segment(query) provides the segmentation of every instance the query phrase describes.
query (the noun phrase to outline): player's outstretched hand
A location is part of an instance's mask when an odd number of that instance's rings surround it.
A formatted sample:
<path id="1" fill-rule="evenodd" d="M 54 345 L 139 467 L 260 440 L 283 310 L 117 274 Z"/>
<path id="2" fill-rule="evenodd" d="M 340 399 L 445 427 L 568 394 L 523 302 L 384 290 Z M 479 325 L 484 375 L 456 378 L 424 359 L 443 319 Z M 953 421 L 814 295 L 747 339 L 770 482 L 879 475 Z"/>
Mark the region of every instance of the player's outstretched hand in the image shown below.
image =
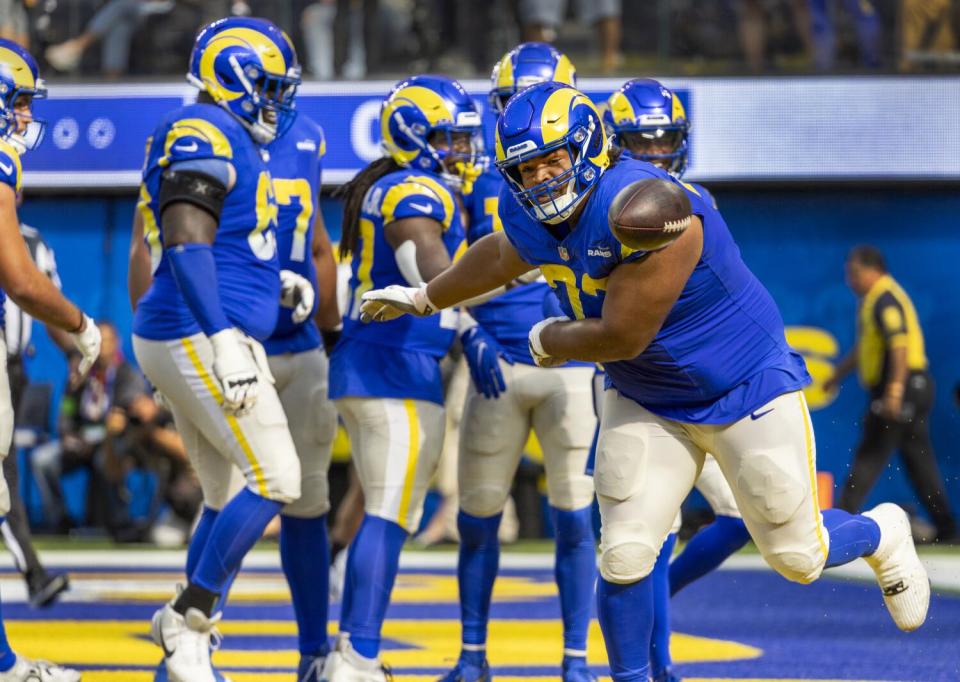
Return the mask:
<path id="1" fill-rule="evenodd" d="M 405 313 L 417 316 L 428 316 L 437 312 L 437 308 L 431 303 L 426 293 L 426 284 L 422 283 L 419 287 L 407 287 L 396 285 L 392 285 L 385 288 L 372 290 L 363 294 L 360 319 L 366 323 L 373 321 L 382 322 L 398 318 Z"/>
<path id="2" fill-rule="evenodd" d="M 234 327 L 215 333 L 210 339 L 214 352 L 213 370 L 222 387 L 224 401 L 222 406 L 225 412 L 239 416 L 243 415 L 250 411 L 256 403 L 259 387 L 257 368 L 251 350 Z"/>
<path id="3" fill-rule="evenodd" d="M 315 296 L 314 289 L 309 280 L 302 276 L 290 270 L 280 270 L 281 288 L 281 306 L 293 309 L 292 316 L 293 323 L 299 324 L 308 318 L 313 309 Z"/>
<path id="4" fill-rule="evenodd" d="M 533 326 L 530 331 L 528 337 L 528 346 L 532 357 L 537 366 L 542 367 L 556 367 L 567 363 L 568 359 L 554 357 L 545 352 L 541 343 L 540 336 L 544 329 L 551 324 L 558 322 L 566 322 L 570 319 L 562 315 L 544 319 Z"/>
<path id="5" fill-rule="evenodd" d="M 73 342 L 82 355 L 78 371 L 81 380 L 85 376 L 99 357 L 101 344 L 101 332 L 95 323 L 88 315 L 84 314 L 82 327 L 78 332 L 70 334 Z"/>
<path id="6" fill-rule="evenodd" d="M 466 359 L 475 388 L 488 399 L 496 399 L 507 389 L 498 358 L 503 357 L 508 363 L 513 364 L 503 353 L 497 341 L 477 324 L 466 331 L 461 336 L 461 341 Z"/>

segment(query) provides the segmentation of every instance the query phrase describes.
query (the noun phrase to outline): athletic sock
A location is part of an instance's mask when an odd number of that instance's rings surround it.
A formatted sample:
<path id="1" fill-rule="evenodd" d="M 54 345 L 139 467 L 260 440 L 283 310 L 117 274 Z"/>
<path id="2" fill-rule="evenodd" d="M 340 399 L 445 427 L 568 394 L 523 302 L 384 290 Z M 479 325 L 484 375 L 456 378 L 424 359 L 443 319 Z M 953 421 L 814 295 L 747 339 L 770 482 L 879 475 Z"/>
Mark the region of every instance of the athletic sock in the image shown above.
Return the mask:
<path id="1" fill-rule="evenodd" d="M 742 519 L 734 517 L 721 515 L 716 517 L 715 521 L 697 532 L 691 539 L 669 567 L 669 583 L 672 596 L 685 587 L 720 566 L 727 558 L 745 545 L 750 536 Z"/>
<path id="2" fill-rule="evenodd" d="M 857 514 L 852 514 L 839 509 L 830 509 L 822 511 L 823 523 L 829 534 L 829 550 L 825 567 L 831 567 L 846 564 L 857 558 L 872 555 L 879 547 L 881 531 L 878 524 L 871 518 Z"/>
<path id="3" fill-rule="evenodd" d="M 200 517 L 189 543 L 187 554 L 186 569 L 186 576 L 189 578 L 196 569 L 198 564 L 203 550 L 209 538 L 210 532 L 216 519 L 219 514 L 219 511 L 203 505 Z"/>
<path id="4" fill-rule="evenodd" d="M 653 589 L 651 576 L 647 576 L 636 583 L 624 584 L 611 583 L 602 578 L 598 582 L 598 618 L 604 638 L 613 680 L 617 682 L 648 682 L 650 641 L 654 616 L 653 607 Z"/>
<path id="5" fill-rule="evenodd" d="M 327 526 L 326 514 L 315 518 L 300 518 L 281 515 L 280 552 L 282 566 L 289 586 L 298 627 L 298 642 L 300 655 L 325 655 L 329 650 L 327 627 L 329 599 L 329 570 Z"/>
<path id="6" fill-rule="evenodd" d="M 498 534 L 502 513 L 487 517 L 477 517 L 460 510 L 457 521 L 460 543 L 457 569 L 460 598 L 463 652 L 472 654 L 467 661 L 479 666 L 485 655 L 485 648 L 492 592 L 498 570 L 500 549 Z M 472 663 L 479 657 L 480 663 Z"/>
<path id="7" fill-rule="evenodd" d="M 651 672 L 654 677 L 669 669 L 672 663 L 669 646 L 671 632 L 670 615 L 670 560 L 677 538 L 676 534 L 670 533 L 662 546 L 652 573 L 654 609 L 654 615 L 650 650 Z"/>
<path id="8" fill-rule="evenodd" d="M 392 590 L 398 570 L 400 552 L 408 534 L 401 526 L 394 522 L 366 514 L 357 534 L 352 543 L 347 562 L 345 590 L 340 631 L 349 633 L 352 646 L 361 656 L 372 659 L 377 657 L 379 653 L 382 626 Z"/>
<path id="9" fill-rule="evenodd" d="M 244 488 L 221 510 L 214 522 L 195 569 L 190 575 L 190 582 L 218 595 L 224 592 L 231 574 L 238 570 L 244 557 L 260 538 L 267 525 L 283 506 L 280 502 L 267 499 Z"/>
<path id="10" fill-rule="evenodd" d="M 551 507 L 556 539 L 555 576 L 560 598 L 564 637 L 564 656 L 586 658 L 587 638 L 596 579 L 596 547 L 592 527 L 591 506 L 569 511 Z"/>
<path id="11" fill-rule="evenodd" d="M 0 609 L 0 672 L 4 672 L 9 670 L 16 664 L 16 655 L 13 651 L 8 641 L 2 614 L 2 609 Z M 4 517 L 0 515 L 0 523 L 4 522 Z"/>

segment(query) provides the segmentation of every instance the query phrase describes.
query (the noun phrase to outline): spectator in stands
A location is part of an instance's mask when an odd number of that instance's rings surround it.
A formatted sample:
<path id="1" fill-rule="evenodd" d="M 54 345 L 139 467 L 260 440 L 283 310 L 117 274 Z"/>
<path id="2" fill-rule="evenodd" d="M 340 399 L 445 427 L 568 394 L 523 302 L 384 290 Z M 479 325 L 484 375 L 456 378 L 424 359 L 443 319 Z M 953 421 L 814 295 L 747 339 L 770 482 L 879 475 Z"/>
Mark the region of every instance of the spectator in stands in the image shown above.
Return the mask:
<path id="1" fill-rule="evenodd" d="M 843 4 L 854 26 L 858 43 L 861 65 L 867 68 L 874 69 L 880 67 L 881 35 L 881 23 L 874 0 L 843 0 Z M 834 8 L 832 0 L 808 0 L 811 20 L 811 34 L 813 45 L 814 66 L 820 71 L 829 71 L 833 70 L 836 54 L 836 34 L 832 12 Z M 925 4 L 929 0 L 922 0 L 921 4 Z"/>
<path id="2" fill-rule="evenodd" d="M 10 509 L 2 525 L 4 542 L 14 558 L 15 564 L 27 583 L 29 599 L 32 605 L 42 608 L 51 604 L 69 587 L 68 575 L 61 573 L 48 573 L 42 564 L 33 545 L 26 508 L 20 495 L 18 457 L 12 454 L 4 459 L 2 474 L 7 482 L 10 495 Z M 8 356 L 7 367 L 15 416 L 15 427 L 19 427 L 24 416 L 22 400 L 29 382 L 22 360 L 34 350 L 31 344 L 33 321 L 9 296 L 4 302 L 5 336 Z M 39 270 L 53 281 L 57 288 L 62 288 L 54 253 L 36 228 L 21 224 L 20 230 L 32 259 Z M 75 349 L 69 334 L 51 325 L 45 325 L 47 334 L 65 354 Z M 18 208 L 23 195 L 17 195 Z"/>
<path id="3" fill-rule="evenodd" d="M 772 13 L 777 10 L 782 10 L 782 3 L 777 0 L 739 0 L 737 7 L 739 40 L 748 69 L 755 73 L 762 73 L 768 69 L 768 34 L 772 18 Z M 815 0 L 790 0 L 788 4 L 793 21 L 793 25 L 808 52 L 812 51 L 810 24 L 810 14 L 806 3 Z"/>
<path id="4" fill-rule="evenodd" d="M 34 4 L 34 0 L 0 0 L 0 38 L 11 40 L 25 48 L 29 48 L 29 19 L 26 9 Z"/>
<path id="5" fill-rule="evenodd" d="M 597 30 L 601 48 L 601 70 L 605 75 L 615 72 L 622 62 L 621 45 L 621 0 L 577 0 L 578 15 L 583 21 L 594 24 Z M 557 28 L 563 23 L 567 8 L 567 0 L 519 0 L 519 15 L 524 41 L 552 42 L 556 37 Z"/>
<path id="6" fill-rule="evenodd" d="M 102 71 L 106 76 L 116 77 L 126 72 L 128 68 L 131 39 L 138 26 L 149 17 L 170 12 L 175 7 L 175 0 L 109 0 L 92 18 L 81 35 L 49 48 L 45 51 L 46 60 L 56 71 L 71 72 L 78 68 L 86 49 L 98 42 L 102 42 L 101 51 Z"/>
<path id="7" fill-rule="evenodd" d="M 957 530 L 930 438 L 928 419 L 933 404 L 934 388 L 925 353 L 923 333 L 911 299 L 888 272 L 882 253 L 873 246 L 861 245 L 851 251 L 846 264 L 847 283 L 859 299 L 857 322 L 858 336 L 856 345 L 838 365 L 833 376 L 823 386 L 829 391 L 837 387 L 846 375 L 858 368 L 862 384 L 871 393 L 868 409 L 863 421 L 863 436 L 855 454 L 850 473 L 837 506 L 857 514 L 896 449 L 900 449 L 907 475 L 937 528 L 939 541 L 954 540 Z"/>
<path id="8" fill-rule="evenodd" d="M 123 357 L 116 328 L 107 321 L 101 325 L 102 341 L 100 357 L 86 378 L 78 382 L 71 379 L 62 400 L 59 421 L 59 440 L 39 446 L 34 450 L 32 463 L 53 525 L 63 530 L 69 526 L 59 482 L 62 474 L 85 468 L 90 476 L 87 491 L 87 524 L 105 528 L 113 525 L 112 513 L 119 504 L 104 471 L 104 445 L 116 422 L 107 423 L 113 407 L 126 412 L 138 397 L 147 393 L 145 378 Z"/>
<path id="9" fill-rule="evenodd" d="M 902 71 L 918 70 L 925 64 L 935 64 L 958 49 L 955 21 L 959 3 L 954 0 L 901 0 L 901 32 L 902 52 L 899 66 Z"/>

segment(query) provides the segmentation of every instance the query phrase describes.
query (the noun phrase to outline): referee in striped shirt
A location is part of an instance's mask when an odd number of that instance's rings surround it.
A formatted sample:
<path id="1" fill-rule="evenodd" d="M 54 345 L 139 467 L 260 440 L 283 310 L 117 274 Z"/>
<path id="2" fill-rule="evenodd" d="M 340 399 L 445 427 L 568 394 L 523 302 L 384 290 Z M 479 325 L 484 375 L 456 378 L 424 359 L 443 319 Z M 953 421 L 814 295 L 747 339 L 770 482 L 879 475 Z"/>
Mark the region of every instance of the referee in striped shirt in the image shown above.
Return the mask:
<path id="1" fill-rule="evenodd" d="M 0 529 L 5 543 L 26 581 L 31 604 L 40 608 L 52 604 L 61 593 L 69 589 L 69 580 L 66 574 L 49 574 L 42 565 L 33 546 L 26 510 L 19 492 L 19 475 L 16 456 L 8 456 L 3 461 L 2 471 L 10 489 L 11 507 Z M 22 398 L 29 381 L 24 370 L 23 357 L 33 353 L 31 339 L 33 320 L 8 297 L 4 300 L 5 323 L 4 330 L 8 354 L 7 365 L 16 425 L 20 423 Z M 32 258 L 38 269 L 60 289 L 61 283 L 57 270 L 54 252 L 35 228 L 21 224 L 20 230 Z M 66 353 L 75 352 L 68 333 L 50 325 L 45 325 L 46 331 L 55 344 Z"/>
<path id="2" fill-rule="evenodd" d="M 824 386 L 828 390 L 835 388 L 846 375 L 857 369 L 862 383 L 871 396 L 868 409 L 863 421 L 863 435 L 854 457 L 838 506 L 852 513 L 859 511 L 896 449 L 900 451 L 908 478 L 937 528 L 937 541 L 955 540 L 956 527 L 930 438 L 928 418 L 933 405 L 934 385 L 928 366 L 922 330 L 911 299 L 888 272 L 882 253 L 873 246 L 862 245 L 851 250 L 846 264 L 847 282 L 859 299 L 856 346 L 837 366 L 835 374 Z"/>

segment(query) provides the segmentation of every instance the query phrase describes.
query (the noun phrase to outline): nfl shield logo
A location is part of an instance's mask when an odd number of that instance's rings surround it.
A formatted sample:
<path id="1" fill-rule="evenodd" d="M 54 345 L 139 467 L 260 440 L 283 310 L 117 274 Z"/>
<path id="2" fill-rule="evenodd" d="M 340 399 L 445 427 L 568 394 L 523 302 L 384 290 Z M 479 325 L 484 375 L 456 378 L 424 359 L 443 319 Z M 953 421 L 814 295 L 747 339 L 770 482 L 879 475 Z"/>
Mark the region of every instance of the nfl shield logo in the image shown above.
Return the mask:
<path id="1" fill-rule="evenodd" d="M 565 246 L 559 245 L 558 250 L 559 254 L 563 261 L 569 261 L 569 254 Z"/>

